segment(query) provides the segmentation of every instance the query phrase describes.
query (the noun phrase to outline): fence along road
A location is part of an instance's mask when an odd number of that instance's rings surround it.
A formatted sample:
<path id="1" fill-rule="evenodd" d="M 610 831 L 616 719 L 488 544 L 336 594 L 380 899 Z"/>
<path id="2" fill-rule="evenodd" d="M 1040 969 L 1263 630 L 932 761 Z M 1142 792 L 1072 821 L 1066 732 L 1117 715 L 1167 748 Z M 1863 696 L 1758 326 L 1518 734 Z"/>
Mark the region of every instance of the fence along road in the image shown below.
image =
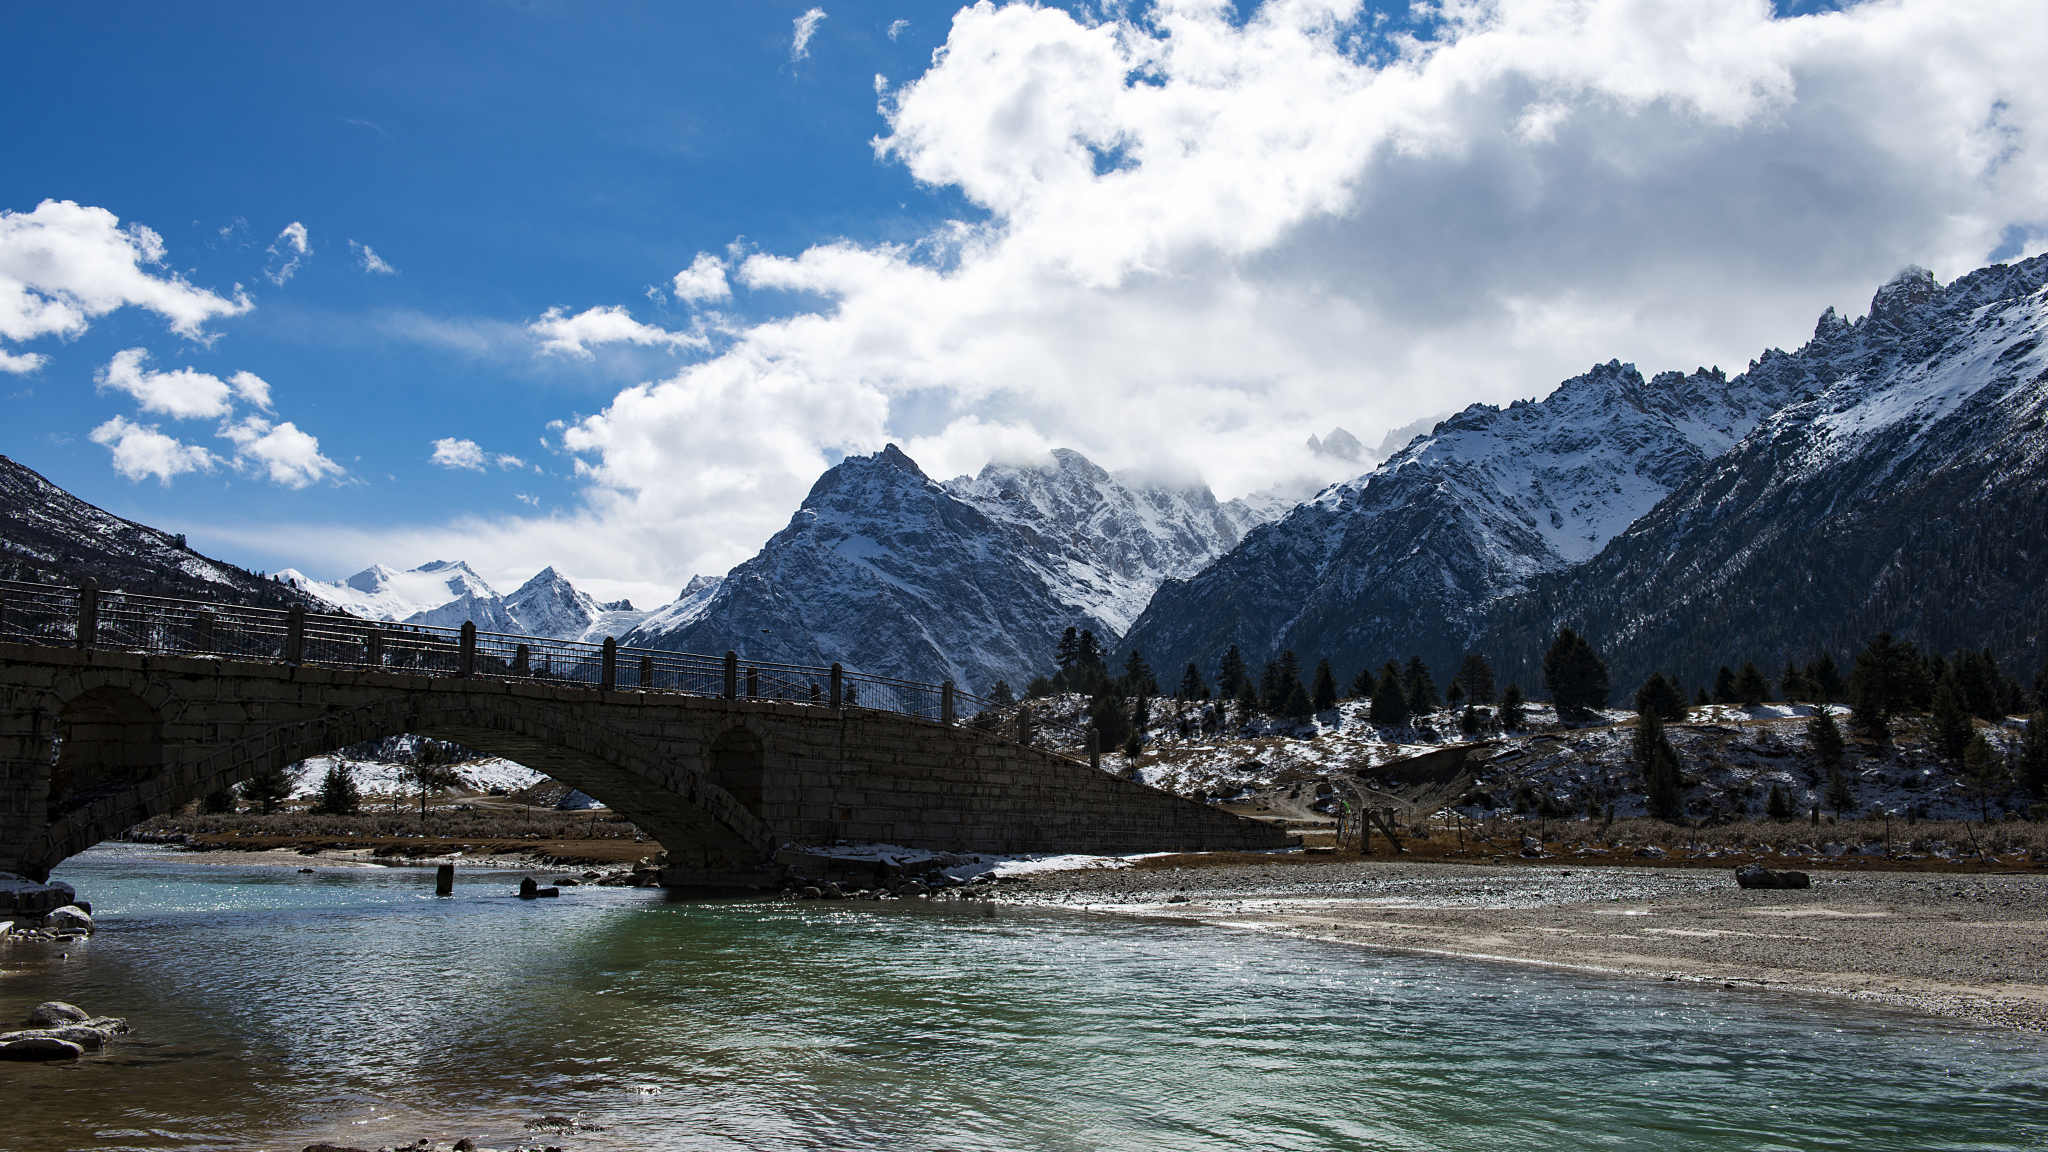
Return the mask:
<path id="1" fill-rule="evenodd" d="M 669 850 L 676 884 L 754 876 L 779 842 L 860 839 L 969 851 L 1145 851 L 1175 847 L 1280 847 L 1270 828 L 1096 771 L 1070 750 L 1084 745 L 1084 733 L 1036 724 L 1027 706 L 1006 718 L 987 700 L 940 685 L 820 668 L 596 644 L 363 620 L 357 617 L 215 604 L 100 590 L 90 581 L 77 589 L 0 581 L 0 693 L 6 694 L 0 782 L 0 871 L 37 872 L 119 830 L 252 774 L 361 740 L 407 731 L 452 740 L 544 770 L 632 818 Z"/>

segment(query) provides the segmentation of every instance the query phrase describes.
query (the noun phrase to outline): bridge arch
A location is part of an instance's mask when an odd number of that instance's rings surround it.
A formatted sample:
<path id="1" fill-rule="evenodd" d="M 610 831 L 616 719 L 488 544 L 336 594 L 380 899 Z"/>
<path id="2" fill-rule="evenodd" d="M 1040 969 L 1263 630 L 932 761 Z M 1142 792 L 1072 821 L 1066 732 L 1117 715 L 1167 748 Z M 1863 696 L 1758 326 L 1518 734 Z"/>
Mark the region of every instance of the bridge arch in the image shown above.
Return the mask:
<path id="1" fill-rule="evenodd" d="M 45 807 L 46 826 L 28 844 L 15 870 L 41 880 L 59 862 L 132 826 L 258 774 L 357 743 L 407 732 L 450 741 L 527 765 L 575 787 L 630 819 L 669 852 L 672 861 L 699 868 L 745 868 L 763 862 L 775 839 L 759 814 L 759 774 L 755 778 L 752 806 L 722 788 L 706 757 L 664 755 L 639 737 L 541 701 L 439 690 L 389 692 L 353 708 L 330 707 L 306 718 L 286 718 L 182 760 L 165 747 L 210 726 L 192 714 L 218 712 L 211 702 L 150 702 L 170 695 L 143 673 L 127 677 L 96 674 L 56 686 L 44 699 L 56 718 L 56 765 Z M 757 763 L 764 746 L 758 734 L 743 729 Z"/>
<path id="2" fill-rule="evenodd" d="M 766 784 L 766 747 L 762 737 L 743 724 L 738 724 L 719 734 L 711 744 L 711 775 L 714 782 L 757 819 L 761 817 Z"/>

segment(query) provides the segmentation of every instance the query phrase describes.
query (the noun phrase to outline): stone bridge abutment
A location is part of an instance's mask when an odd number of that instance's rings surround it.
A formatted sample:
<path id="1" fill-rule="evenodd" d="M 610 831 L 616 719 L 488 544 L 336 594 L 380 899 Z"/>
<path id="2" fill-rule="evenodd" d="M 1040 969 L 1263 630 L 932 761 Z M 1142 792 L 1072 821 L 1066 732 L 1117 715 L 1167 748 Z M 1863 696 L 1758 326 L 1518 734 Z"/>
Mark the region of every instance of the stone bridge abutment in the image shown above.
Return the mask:
<path id="1" fill-rule="evenodd" d="M 463 744 L 543 771 L 625 815 L 669 852 L 671 883 L 754 883 L 777 846 L 786 842 L 874 841 L 950 851 L 1085 852 L 1271 848 L 1290 842 L 1285 833 L 977 729 L 860 708 L 556 685 L 529 680 L 444 677 L 0 643 L 0 869 L 42 880 L 57 863 L 136 824 L 256 774 L 361 741 L 408 732 Z"/>

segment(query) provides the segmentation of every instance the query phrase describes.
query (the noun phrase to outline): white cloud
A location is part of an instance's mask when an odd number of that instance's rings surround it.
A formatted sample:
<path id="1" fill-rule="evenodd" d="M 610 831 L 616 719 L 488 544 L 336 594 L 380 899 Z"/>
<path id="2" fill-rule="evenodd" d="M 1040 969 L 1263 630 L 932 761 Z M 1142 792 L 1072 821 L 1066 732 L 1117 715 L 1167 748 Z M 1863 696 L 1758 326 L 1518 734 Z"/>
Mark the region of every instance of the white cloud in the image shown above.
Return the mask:
<path id="1" fill-rule="evenodd" d="M 808 46 L 818 26 L 827 16 L 823 9 L 814 7 L 808 10 L 793 21 L 794 28 L 790 60 L 794 62 L 807 58 L 809 54 Z"/>
<path id="2" fill-rule="evenodd" d="M 188 368 L 167 372 L 153 372 L 143 366 L 150 356 L 144 348 L 131 348 L 115 354 L 108 366 L 95 375 L 99 389 L 124 391 L 135 399 L 143 411 L 163 414 L 178 419 L 226 417 L 232 410 L 231 395 L 235 390 L 217 377 Z M 267 388 L 266 384 L 263 388 L 267 408 Z"/>
<path id="3" fill-rule="evenodd" d="M 677 348 L 706 348 L 709 342 L 702 337 L 686 333 L 675 333 L 633 320 L 624 305 L 591 308 L 571 317 L 561 308 L 553 308 L 527 327 L 529 331 L 542 339 L 540 351 L 567 355 L 581 359 L 592 359 L 591 347 L 617 343 L 640 345 L 664 345 Z M 679 293 L 687 271 L 677 277 Z"/>
<path id="4" fill-rule="evenodd" d="M 485 456 L 483 450 L 475 441 L 456 438 L 442 438 L 432 442 L 434 450 L 431 458 L 432 462 L 445 468 L 483 471 Z"/>
<path id="5" fill-rule="evenodd" d="M 270 386 L 266 381 L 247 371 L 239 371 L 230 378 L 230 383 L 236 395 L 244 401 L 268 411 L 272 406 Z"/>
<path id="6" fill-rule="evenodd" d="M 175 273 L 154 276 L 145 268 L 161 263 L 166 251 L 160 235 L 137 223 L 124 228 L 112 212 L 67 201 L 45 200 L 29 213 L 0 211 L 0 337 L 18 342 L 45 336 L 75 337 L 86 331 L 91 320 L 125 305 L 141 306 L 167 319 L 173 331 L 192 340 L 204 339 L 204 324 L 215 317 L 238 315 L 254 306 L 238 289 L 232 300 L 192 286 Z M 0 365 L 13 372 L 34 370 L 45 358 L 0 351 Z M 31 360 L 27 368 L 13 366 Z"/>
<path id="7" fill-rule="evenodd" d="M 185 444 L 175 438 L 160 432 L 155 425 L 143 425 L 115 416 L 93 430 L 89 437 L 93 442 L 111 448 L 115 469 L 134 482 L 152 474 L 166 486 L 175 475 L 195 471 L 211 471 L 215 463 L 214 456 L 203 447 Z"/>
<path id="8" fill-rule="evenodd" d="M 1980 264 L 2008 235 L 2041 252 L 2040 207 L 2048 193 L 2048 5 L 1891 0 L 1780 21 L 1761 0 L 1450 0 L 1420 39 L 1378 37 L 1355 3 L 1275 0 L 1240 18 L 1212 0 L 1170 0 L 1092 25 L 1054 7 L 976 5 L 960 12 L 930 70 L 894 93 L 879 152 L 926 184 L 958 190 L 985 214 L 905 245 L 830 243 L 792 254 L 734 252 L 729 268 L 742 285 L 803 293 L 824 302 L 733 330 L 715 355 L 619 393 L 606 409 L 561 431 L 591 484 L 577 517 L 471 522 L 466 554 L 529 570 L 598 536 L 618 578 L 670 583 L 691 571 L 719 571 L 755 551 L 838 454 L 901 441 L 934 477 L 977 469 L 990 455 L 1068 444 L 1109 467 L 1203 473 L 1225 498 L 1308 473 L 1307 436 L 1340 424 L 1372 443 L 1381 431 L 1463 404 L 1540 395 L 1593 362 L 1619 356 L 1651 370 L 1718 363 L 1735 370 L 1766 347 L 1801 343 L 1824 305 L 1857 313 L 1876 286 L 1909 262 L 1951 277 Z M 614 308 L 534 324 L 552 351 L 588 356 L 599 320 L 638 344 L 675 339 Z"/>
<path id="9" fill-rule="evenodd" d="M 356 252 L 361 266 L 366 273 L 391 275 L 396 273 L 396 269 L 376 254 L 369 245 L 359 243 L 351 239 L 348 242 L 352 251 Z"/>
<path id="10" fill-rule="evenodd" d="M 673 280 L 674 292 L 678 299 L 692 303 L 729 298 L 731 294 L 724 262 L 712 254 L 700 252 L 688 268 L 676 274 Z"/>
<path id="11" fill-rule="evenodd" d="M 47 355 L 30 353 L 26 354 L 15 354 L 0 346 L 0 372 L 16 374 L 26 374 L 34 372 L 41 368 L 48 360 Z"/>
<path id="12" fill-rule="evenodd" d="M 328 476 L 338 477 L 344 473 L 344 468 L 320 453 L 317 439 L 288 422 L 274 425 L 258 416 L 250 416 L 237 423 L 224 427 L 220 435 L 236 444 L 238 468 L 265 474 L 273 482 L 293 488 L 301 488 Z"/>
<path id="13" fill-rule="evenodd" d="M 897 40 L 900 34 L 908 28 L 911 22 L 907 19 L 898 19 L 891 22 L 887 29 L 887 37 L 892 41 Z"/>
<path id="14" fill-rule="evenodd" d="M 310 250 L 307 230 L 303 224 L 295 221 L 285 227 L 266 250 L 270 260 L 264 275 L 277 285 L 282 286 L 295 274 L 301 262 L 310 254 Z"/>

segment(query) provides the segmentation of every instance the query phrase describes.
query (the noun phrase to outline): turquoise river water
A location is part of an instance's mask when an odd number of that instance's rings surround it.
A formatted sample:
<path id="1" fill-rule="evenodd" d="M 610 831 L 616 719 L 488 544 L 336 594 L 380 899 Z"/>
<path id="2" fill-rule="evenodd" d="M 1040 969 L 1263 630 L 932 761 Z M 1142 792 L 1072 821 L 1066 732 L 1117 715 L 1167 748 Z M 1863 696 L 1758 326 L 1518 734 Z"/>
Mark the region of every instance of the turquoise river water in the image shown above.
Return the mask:
<path id="1" fill-rule="evenodd" d="M 85 946 L 9 945 L 0 955 L 0 1014 L 12 1019 L 47 998 L 130 1019 L 135 1033 L 103 1055 L 75 1065 L 0 1065 L 0 1146 L 9 1149 L 294 1149 L 321 1139 L 367 1147 L 469 1136 L 490 1147 L 554 1144 L 568 1151 L 620 1149 L 2036 1149 L 2048 1142 L 2048 1046 L 2039 1039 L 1837 1003 L 1407 956 L 1207 928 L 1058 911 L 951 904 L 680 900 L 656 890 L 578 888 L 546 902 L 510 898 L 518 873 L 470 871 L 449 898 L 431 896 L 431 870 L 333 867 L 316 872 L 205 863 L 159 849 L 109 845 L 71 861 L 58 873 L 94 903 L 101 931 Z M 572 1115 L 587 1128 L 564 1135 L 522 1128 L 541 1114 Z"/>

